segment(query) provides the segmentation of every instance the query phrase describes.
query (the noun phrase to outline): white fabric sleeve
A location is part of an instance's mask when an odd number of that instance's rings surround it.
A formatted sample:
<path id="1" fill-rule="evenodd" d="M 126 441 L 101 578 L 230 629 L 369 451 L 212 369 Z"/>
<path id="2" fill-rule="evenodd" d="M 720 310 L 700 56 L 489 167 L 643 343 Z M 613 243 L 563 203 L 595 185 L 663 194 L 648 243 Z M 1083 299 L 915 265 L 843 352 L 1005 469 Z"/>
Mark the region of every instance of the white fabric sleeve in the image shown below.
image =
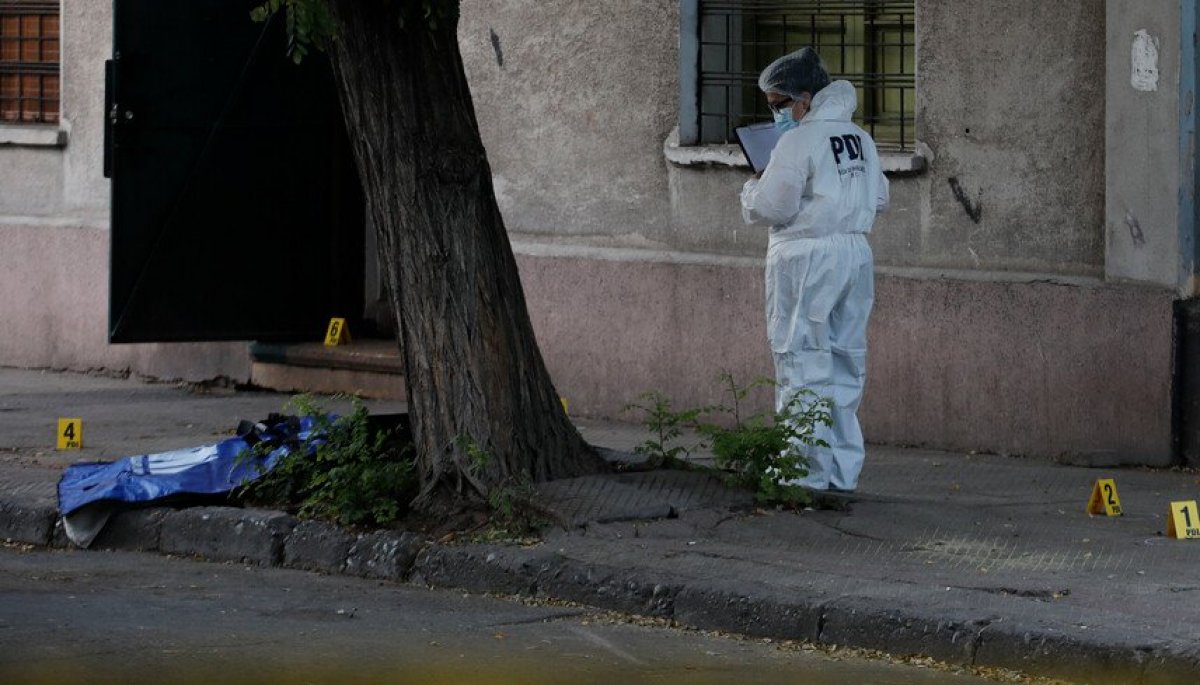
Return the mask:
<path id="1" fill-rule="evenodd" d="M 795 151 L 787 149 L 781 140 L 761 178 L 748 180 L 742 190 L 741 197 L 743 218 L 747 224 L 775 226 L 788 224 L 800 211 L 803 192 L 807 182 L 807 174 L 803 160 L 787 159 L 796 155 Z"/>
<path id="2" fill-rule="evenodd" d="M 878 172 L 876 204 L 876 212 L 878 213 L 887 211 L 890 205 L 890 183 L 888 179 L 881 169 Z"/>

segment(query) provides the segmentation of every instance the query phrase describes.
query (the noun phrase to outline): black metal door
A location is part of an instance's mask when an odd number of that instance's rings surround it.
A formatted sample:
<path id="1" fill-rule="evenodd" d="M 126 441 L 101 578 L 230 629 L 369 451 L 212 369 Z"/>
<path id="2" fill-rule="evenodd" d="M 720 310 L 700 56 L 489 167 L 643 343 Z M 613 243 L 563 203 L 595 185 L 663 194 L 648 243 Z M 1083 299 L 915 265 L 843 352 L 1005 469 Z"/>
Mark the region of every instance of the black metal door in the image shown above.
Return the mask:
<path id="1" fill-rule="evenodd" d="M 114 55 L 107 72 L 105 175 L 112 179 L 111 281 L 109 339 L 113 342 L 279 339 L 320 340 L 330 316 L 356 317 L 362 309 L 363 203 L 337 103 L 331 68 L 322 55 L 311 55 L 298 67 L 286 58 L 282 16 L 266 24 L 251 22 L 248 12 L 262 0 L 116 0 L 114 4 Z"/>

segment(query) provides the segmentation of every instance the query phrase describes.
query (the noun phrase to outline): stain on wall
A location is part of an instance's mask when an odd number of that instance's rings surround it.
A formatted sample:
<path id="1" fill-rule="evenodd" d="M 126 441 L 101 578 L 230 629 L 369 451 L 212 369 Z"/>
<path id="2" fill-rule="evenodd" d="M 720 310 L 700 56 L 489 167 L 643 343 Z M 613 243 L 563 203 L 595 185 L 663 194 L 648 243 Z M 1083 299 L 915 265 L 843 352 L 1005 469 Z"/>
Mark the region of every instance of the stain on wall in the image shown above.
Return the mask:
<path id="1" fill-rule="evenodd" d="M 982 218 L 983 210 L 981 197 L 973 202 L 969 197 L 963 188 L 957 177 L 951 177 L 947 180 L 954 196 L 963 207 L 967 215 L 975 224 L 979 224 Z"/>
<path id="2" fill-rule="evenodd" d="M 878 255 L 889 264 L 1098 276 L 1103 273 L 1105 252 L 1105 4 L 1103 0 L 1072 0 L 1050 3 L 1039 0 L 917 0 L 918 32 L 917 134 L 937 155 L 930 167 L 928 215 L 922 219 L 918 233 L 905 235 L 904 252 Z M 956 178 L 972 202 L 964 203 L 960 194 L 943 190 Z M 974 198 L 987 197 L 987 211 L 979 214 Z"/>
<path id="3" fill-rule="evenodd" d="M 504 67 L 504 59 L 499 37 L 493 29 L 489 29 L 490 39 L 496 58 L 497 65 L 502 68 Z"/>
<path id="4" fill-rule="evenodd" d="M 1132 241 L 1135 247 L 1143 247 L 1146 242 L 1145 235 L 1139 221 L 1132 213 L 1127 211 L 1125 218 L 1125 224 L 1129 230 Z"/>
<path id="5" fill-rule="evenodd" d="M 1157 92 L 1159 80 L 1159 42 L 1157 38 L 1153 37 L 1144 28 L 1135 32 L 1131 52 L 1131 85 L 1136 90 L 1144 92 Z"/>

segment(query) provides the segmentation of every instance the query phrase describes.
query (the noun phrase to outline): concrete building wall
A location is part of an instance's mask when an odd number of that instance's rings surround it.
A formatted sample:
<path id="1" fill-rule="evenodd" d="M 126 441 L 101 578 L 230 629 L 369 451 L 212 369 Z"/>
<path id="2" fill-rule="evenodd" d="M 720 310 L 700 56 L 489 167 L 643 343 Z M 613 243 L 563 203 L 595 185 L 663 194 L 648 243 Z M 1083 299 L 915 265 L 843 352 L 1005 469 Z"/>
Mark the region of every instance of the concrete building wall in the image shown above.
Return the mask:
<path id="1" fill-rule="evenodd" d="M 869 335 L 868 378 L 860 416 L 868 441 L 958 450 L 982 450 L 1108 465 L 1125 463 L 1167 465 L 1171 460 L 1172 293 L 1161 289 L 1102 285 L 913 277 L 884 270 L 877 277 L 877 300 Z M 553 249 L 524 247 L 520 263 L 536 332 L 558 391 L 570 399 L 572 414 L 637 418 L 620 410 L 644 391 L 657 390 L 672 398 L 677 408 L 729 403 L 715 377 L 724 369 L 744 383 L 773 374 L 761 308 L 761 265 L 749 259 L 727 258 L 708 262 L 637 258 L 617 251 L 580 258 L 556 255 Z M 769 410 L 769 394 L 757 396 L 749 409 Z"/>
<path id="2" fill-rule="evenodd" d="M 61 65 L 62 91 L 60 128 L 65 135 L 66 145 L 48 144 L 29 146 L 7 144 L 0 148 L 3 161 L 0 166 L 0 217 L 48 217 L 60 224 L 74 218 L 77 223 L 99 225 L 108 221 L 108 184 L 102 173 L 104 61 L 111 56 L 111 4 L 69 0 L 62 4 L 61 25 Z M 5 140 L 4 130 L 21 129 L 36 131 L 45 126 L 0 124 L 0 140 Z M 96 27 L 109 27 L 107 31 L 98 31 Z"/>
<path id="3" fill-rule="evenodd" d="M 1073 0 L 1049 3 L 1039 0 L 918 0 L 918 138 L 929 145 L 933 158 L 922 195 L 928 198 L 920 223 L 920 235 L 907 235 L 908 250 L 885 251 L 881 259 L 891 264 L 1100 276 L 1104 269 L 1104 213 L 1105 9 L 1103 0 Z M 965 204 L 978 209 L 980 220 L 973 221 Z M 951 182 L 961 186 L 963 197 L 956 197 Z M 879 232 L 890 232 L 891 224 L 884 221 Z"/>
<path id="4" fill-rule="evenodd" d="M 109 182 L 103 175 L 104 61 L 111 56 L 112 3 L 89 0 L 63 0 L 61 13 L 61 122 L 59 127 L 0 125 L 0 251 L 0 320 L 16 323 L 0 340 L 0 365 L 119 370 L 161 378 L 197 380 L 223 376 L 245 381 L 249 376 L 249 361 L 245 344 L 149 345 L 108 345 L 106 341 L 108 301 L 109 225 Z"/>
<path id="5" fill-rule="evenodd" d="M 1116 0 L 1107 4 L 1107 35 L 1111 48 L 1107 56 L 1107 85 L 1109 96 L 1106 127 L 1108 156 L 1106 221 L 1107 241 L 1107 276 L 1113 280 L 1130 280 L 1155 283 L 1180 289 L 1191 276 L 1192 257 L 1181 251 L 1181 220 L 1193 218 L 1180 216 L 1180 191 L 1194 193 L 1193 159 L 1182 157 L 1179 143 L 1181 98 L 1181 3 Z"/>
<path id="6" fill-rule="evenodd" d="M 928 165 L 922 173 L 892 176 L 893 209 L 879 218 L 871 240 L 880 267 L 863 422 L 869 441 L 1119 462 L 1167 463 L 1172 457 L 1173 294 L 1163 288 L 1106 285 L 1106 55 L 1111 59 L 1105 0 L 917 0 L 918 48 L 917 138 Z M 460 40 L 505 215 L 519 255 L 536 329 L 556 381 L 579 413 L 612 416 L 645 389 L 661 390 L 686 407 L 720 400 L 714 377 L 724 368 L 745 379 L 772 374 L 761 320 L 764 232 L 742 225 L 736 197 L 747 171 L 725 163 L 679 164 L 662 152 L 677 119 L 677 2 L 538 3 L 465 0 Z"/>
<path id="7" fill-rule="evenodd" d="M 567 0 L 539 2 L 467 0 L 462 3 L 461 46 L 493 171 L 497 193 L 511 232 L 663 242 L 671 233 L 667 178 L 661 145 L 677 120 L 677 64 L 678 0 L 602 0 L 584 3 Z"/>
<path id="8" fill-rule="evenodd" d="M 1037 0 L 918 0 L 917 136 L 930 160 L 927 174 L 893 177 L 893 210 L 879 219 L 872 241 L 879 263 L 888 265 L 1100 276 L 1104 266 L 1104 188 L 1105 10 L 1103 0 L 1048 3 Z M 460 41 L 509 230 L 528 238 L 595 246 L 623 246 L 750 256 L 764 253 L 766 234 L 742 225 L 736 199 L 746 170 L 715 165 L 682 166 L 666 161 L 661 147 L 678 120 L 678 0 L 631 3 L 621 0 L 587 3 L 465 0 Z M 968 216 L 972 207 L 980 207 L 979 221 Z"/>
<path id="9" fill-rule="evenodd" d="M 74 0 L 62 2 L 63 47 L 62 78 L 67 87 L 63 91 L 64 117 L 71 125 L 69 149 L 62 159 L 62 208 L 65 212 L 107 220 L 109 201 L 109 183 L 103 176 L 104 65 L 104 60 L 111 58 L 111 4 Z M 107 26 L 109 30 L 97 30 Z"/>

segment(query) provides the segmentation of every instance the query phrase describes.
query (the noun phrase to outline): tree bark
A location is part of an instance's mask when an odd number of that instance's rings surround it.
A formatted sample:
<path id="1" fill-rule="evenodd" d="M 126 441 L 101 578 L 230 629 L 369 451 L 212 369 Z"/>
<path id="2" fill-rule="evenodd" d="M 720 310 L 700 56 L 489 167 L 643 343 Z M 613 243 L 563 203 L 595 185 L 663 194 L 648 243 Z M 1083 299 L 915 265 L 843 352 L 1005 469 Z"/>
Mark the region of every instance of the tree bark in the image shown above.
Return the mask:
<path id="1" fill-rule="evenodd" d="M 492 180 L 458 46 L 456 21 L 440 21 L 432 27 L 410 7 L 421 5 L 412 1 L 332 0 L 340 31 L 330 50 L 345 117 L 369 211 L 375 227 L 391 304 L 396 316 L 423 493 L 413 505 L 428 511 L 461 505 L 464 499 L 484 499 L 493 488 L 525 478 L 540 481 L 597 472 L 605 467 L 568 420 L 546 370 L 530 323 L 518 271 L 494 194 Z"/>

